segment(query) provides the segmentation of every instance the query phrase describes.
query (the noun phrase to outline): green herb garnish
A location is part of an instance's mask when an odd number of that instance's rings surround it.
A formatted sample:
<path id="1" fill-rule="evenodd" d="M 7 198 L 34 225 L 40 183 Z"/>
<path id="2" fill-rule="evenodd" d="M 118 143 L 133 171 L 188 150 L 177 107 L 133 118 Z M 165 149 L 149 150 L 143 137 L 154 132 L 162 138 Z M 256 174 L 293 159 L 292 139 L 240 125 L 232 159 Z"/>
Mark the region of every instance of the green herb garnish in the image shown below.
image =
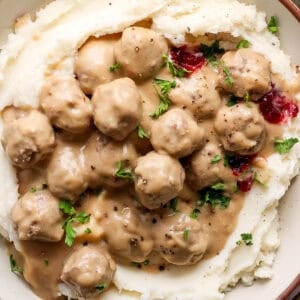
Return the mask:
<path id="1" fill-rule="evenodd" d="M 134 177 L 132 170 L 128 167 L 128 161 L 124 160 L 126 161 L 119 161 L 117 164 L 116 168 L 115 177 L 117 177 L 123 179 L 127 179 L 133 181 Z"/>
<path id="2" fill-rule="evenodd" d="M 108 288 L 108 284 L 104 283 L 100 283 L 102 284 L 99 284 L 96 286 L 96 290 L 99 290 L 97 291 L 102 292 Z"/>
<path id="3" fill-rule="evenodd" d="M 31 190 L 32 193 L 36 193 L 36 192 L 44 190 L 48 188 L 48 185 L 47 184 L 43 184 L 39 187 L 32 187 Z"/>
<path id="4" fill-rule="evenodd" d="M 182 78 L 186 76 L 186 75 L 190 72 L 182 68 L 178 65 L 170 60 L 168 56 L 165 53 L 162 57 L 164 60 L 165 61 L 164 66 L 166 66 L 174 77 L 177 77 Z"/>
<path id="5" fill-rule="evenodd" d="M 269 31 L 273 34 L 278 33 L 279 31 L 279 27 L 277 19 L 275 16 L 271 16 L 271 17 L 268 23 L 267 27 Z"/>
<path id="6" fill-rule="evenodd" d="M 184 240 L 188 240 L 189 234 L 190 231 L 187 229 L 185 229 L 183 235 Z"/>
<path id="7" fill-rule="evenodd" d="M 238 43 L 236 48 L 239 49 L 245 48 L 249 48 L 251 44 L 250 43 L 248 40 L 242 39 L 244 40 L 242 40 Z"/>
<path id="8" fill-rule="evenodd" d="M 179 199 L 176 198 L 172 199 L 169 203 L 169 208 L 174 212 L 178 212 L 177 208 L 178 204 L 178 200 Z"/>
<path id="9" fill-rule="evenodd" d="M 114 72 L 120 69 L 121 67 L 120 63 L 115 63 L 117 64 L 112 65 L 109 69 L 110 72 Z"/>
<path id="10" fill-rule="evenodd" d="M 144 139 L 149 139 L 149 136 L 145 131 L 141 125 L 140 124 L 137 128 L 137 133 L 139 138 Z"/>
<path id="11" fill-rule="evenodd" d="M 256 171 L 254 174 L 254 181 L 263 186 L 263 187 L 267 187 L 267 184 L 266 184 L 259 179 Z"/>
<path id="12" fill-rule="evenodd" d="M 289 152 L 293 147 L 293 146 L 299 142 L 299 139 L 297 138 L 289 138 L 287 139 L 275 139 L 274 142 L 274 147 L 276 151 L 280 154 L 285 154 Z"/>
<path id="13" fill-rule="evenodd" d="M 241 240 L 237 241 L 236 243 L 237 245 L 241 245 L 244 242 L 245 245 L 249 246 L 253 245 L 252 238 L 252 234 L 250 233 L 242 233 L 241 236 Z"/>
<path id="14" fill-rule="evenodd" d="M 215 164 L 221 161 L 222 160 L 222 156 L 220 155 L 216 155 L 211 159 L 211 163 L 214 164 Z"/>
<path id="15" fill-rule="evenodd" d="M 90 228 L 86 228 L 85 233 L 90 234 L 92 233 L 92 230 Z"/>
<path id="16" fill-rule="evenodd" d="M 225 76 L 225 78 L 224 79 L 226 84 L 232 86 L 234 82 L 233 81 L 232 76 L 231 78 L 231 74 L 227 66 L 223 63 L 222 66 L 223 72 Z"/>
<path id="17" fill-rule="evenodd" d="M 225 190 L 226 186 L 224 183 L 218 182 L 220 183 L 217 183 L 211 186 L 211 188 L 218 191 L 222 191 Z"/>
<path id="18" fill-rule="evenodd" d="M 174 81 L 170 81 L 157 78 L 156 79 L 155 77 L 154 82 L 160 88 L 162 95 L 167 96 L 169 93 L 171 89 L 176 87 L 176 82 Z"/>
<path id="19" fill-rule="evenodd" d="M 11 272 L 21 275 L 23 273 L 23 269 L 17 265 L 17 264 L 13 256 L 14 255 L 10 255 L 9 259 L 10 263 L 10 266 Z"/>
<path id="20" fill-rule="evenodd" d="M 245 101 L 248 108 L 251 108 L 252 106 L 250 102 L 250 95 L 248 91 L 247 91 L 244 96 L 244 101 Z"/>
<path id="21" fill-rule="evenodd" d="M 49 266 L 49 262 L 46 258 L 44 261 L 44 264 L 47 268 Z"/>
<path id="22" fill-rule="evenodd" d="M 219 41 L 220 40 L 216 40 L 213 44 L 209 46 L 204 44 L 201 44 L 200 49 L 199 49 L 203 54 L 209 63 L 215 67 L 218 67 L 219 63 L 218 61 L 217 54 L 222 54 L 226 51 L 222 48 L 220 48 Z"/>
<path id="23" fill-rule="evenodd" d="M 224 194 L 223 190 L 217 189 L 215 189 L 211 187 L 205 189 L 200 192 L 198 202 L 197 200 L 197 205 L 201 207 L 202 206 L 206 204 L 211 206 L 214 210 L 217 206 L 220 206 L 220 208 L 224 209 L 228 207 L 231 199 L 225 195 Z"/>
<path id="24" fill-rule="evenodd" d="M 238 102 L 238 97 L 237 97 L 233 95 L 231 95 L 227 103 L 227 106 L 230 107 L 231 107 L 237 104 Z"/>
<path id="25" fill-rule="evenodd" d="M 200 213 L 200 210 L 197 208 L 195 208 L 190 215 L 190 218 L 193 219 L 197 219 Z"/>
<path id="26" fill-rule="evenodd" d="M 70 201 L 65 199 L 61 199 L 63 200 L 60 200 L 59 205 L 59 209 L 65 214 L 70 215 L 74 215 L 76 214 L 76 210 L 75 209 L 72 205 Z"/>

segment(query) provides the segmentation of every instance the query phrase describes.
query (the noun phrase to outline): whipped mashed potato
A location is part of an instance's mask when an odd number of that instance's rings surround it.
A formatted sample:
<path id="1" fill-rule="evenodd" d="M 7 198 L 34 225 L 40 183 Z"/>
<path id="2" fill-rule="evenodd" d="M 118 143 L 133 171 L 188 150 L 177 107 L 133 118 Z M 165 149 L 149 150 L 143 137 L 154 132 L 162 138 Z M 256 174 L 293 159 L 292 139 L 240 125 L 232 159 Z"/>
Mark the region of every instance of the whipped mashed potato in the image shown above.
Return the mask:
<path id="1" fill-rule="evenodd" d="M 184 44 L 186 32 L 196 37 L 202 34 L 227 32 L 236 37 L 242 37 L 250 41 L 254 50 L 263 54 L 272 62 L 272 71 L 279 74 L 285 79 L 290 81 L 297 80 L 291 67 L 289 57 L 282 52 L 278 38 L 268 32 L 264 13 L 258 12 L 254 6 L 243 4 L 235 0 L 176 0 L 172 1 L 168 0 L 62 0 L 53 2 L 44 9 L 37 13 L 37 20 L 33 22 L 29 20 L 16 29 L 16 33 L 9 36 L 7 44 L 3 47 L 0 56 L 0 111 L 8 105 L 37 107 L 39 103 L 39 95 L 47 75 L 54 73 L 65 75 L 72 75 L 75 55 L 77 50 L 89 36 L 100 36 L 123 31 L 127 27 L 146 18 L 153 19 L 152 28 L 163 35 L 177 45 Z M 225 291 L 241 280 L 246 284 L 251 284 L 255 278 L 272 278 L 272 266 L 279 243 L 278 234 L 278 202 L 289 187 L 291 179 L 299 173 L 300 145 L 298 144 L 286 155 L 273 154 L 268 159 L 268 168 L 272 175 L 267 188 L 256 185 L 247 196 L 236 227 L 220 254 L 195 266 L 175 268 L 159 273 L 148 273 L 125 266 L 118 266 L 114 282 L 118 292 L 112 291 L 102 295 L 101 299 L 135 299 L 150 300 L 155 299 L 198 300 L 223 299 Z M 1 145 L 0 148 L 0 165 L 1 194 L 6 196 L 0 199 L 0 234 L 17 244 L 10 217 L 11 210 L 18 197 L 18 186 L 15 172 Z M 284 137 L 300 137 L 300 117 L 284 127 Z M 253 247 L 235 244 L 243 232 L 253 233 Z M 68 295 L 69 290 L 61 285 L 61 293 Z M 0 137 L 2 134 L 2 126 L 0 122 Z"/>

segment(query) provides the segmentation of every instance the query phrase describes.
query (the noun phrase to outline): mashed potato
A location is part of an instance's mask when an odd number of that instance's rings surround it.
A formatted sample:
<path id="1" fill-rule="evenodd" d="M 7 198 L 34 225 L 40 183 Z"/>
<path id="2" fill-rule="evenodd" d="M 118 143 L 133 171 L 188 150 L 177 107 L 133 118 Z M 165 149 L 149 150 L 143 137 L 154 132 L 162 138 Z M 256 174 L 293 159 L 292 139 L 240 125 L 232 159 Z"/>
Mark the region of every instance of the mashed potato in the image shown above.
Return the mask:
<path id="1" fill-rule="evenodd" d="M 272 63 L 272 72 L 281 74 L 286 80 L 295 80 L 289 57 L 280 50 L 278 38 L 267 31 L 264 13 L 258 12 L 255 7 L 243 4 L 235 0 L 172 0 L 74 0 L 55 1 L 37 14 L 37 20 L 33 22 L 29 21 L 17 30 L 16 34 L 11 34 L 0 55 L 0 110 L 9 105 L 37 107 L 39 95 L 46 76 L 54 72 L 65 75 L 73 75 L 73 65 L 76 51 L 90 35 L 98 36 L 119 32 L 131 25 L 146 18 L 153 18 L 152 28 L 161 33 L 175 44 L 180 45 L 184 43 L 186 32 L 195 37 L 208 33 L 228 32 L 235 37 L 242 37 L 250 41 L 253 49 L 265 55 Z M 220 254 L 193 267 L 173 268 L 169 271 L 156 274 L 144 273 L 133 268 L 118 266 L 114 282 L 118 290 L 125 292 L 124 296 L 111 292 L 104 295 L 103 299 L 185 299 L 206 300 L 223 298 L 225 290 L 234 285 L 241 279 L 245 284 L 251 284 L 255 278 L 272 278 L 272 266 L 279 243 L 277 231 L 278 227 L 278 216 L 277 209 L 278 201 L 288 189 L 291 179 L 299 173 L 300 145 L 296 145 L 288 155 L 274 154 L 268 158 L 268 168 L 272 175 L 268 189 L 256 185 L 247 196 L 236 227 Z M 12 241 L 16 241 L 10 218 L 11 209 L 18 197 L 16 174 L 0 145 L 0 177 L 2 197 L 0 201 L 0 234 Z M 284 136 L 300 137 L 300 118 L 285 126 Z M 244 231 L 253 234 L 253 247 L 238 246 L 236 242 Z M 68 296 L 68 291 L 63 285 L 60 290 Z M 2 136 L 2 126 L 0 122 L 0 136 Z M 133 292 L 132 296 L 125 294 L 129 291 Z"/>

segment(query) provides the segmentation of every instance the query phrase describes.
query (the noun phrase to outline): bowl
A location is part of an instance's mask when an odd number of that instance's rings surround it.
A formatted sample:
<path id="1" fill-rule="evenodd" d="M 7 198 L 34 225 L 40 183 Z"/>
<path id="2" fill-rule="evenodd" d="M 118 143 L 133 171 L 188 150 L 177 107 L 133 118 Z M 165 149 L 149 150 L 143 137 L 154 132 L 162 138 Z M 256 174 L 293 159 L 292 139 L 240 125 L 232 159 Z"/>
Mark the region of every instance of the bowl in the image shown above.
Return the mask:
<path id="1" fill-rule="evenodd" d="M 225 300 L 232 300 L 241 299 L 245 300 L 260 299 L 278 299 L 282 300 L 293 299 L 288 296 L 293 294 L 299 284 L 299 277 L 300 267 L 298 258 L 300 253 L 299 222 L 300 201 L 298 196 L 300 193 L 300 178 L 298 177 L 293 183 L 285 197 L 281 200 L 279 209 L 280 217 L 280 231 L 281 245 L 278 251 L 274 267 L 274 276 L 272 280 L 256 282 L 253 286 L 249 287 L 239 286 L 225 296 Z M 283 49 L 291 56 L 293 63 L 300 64 L 299 38 L 300 34 L 300 28 L 299 24 L 300 16 L 300 11 L 291 0 L 283 0 L 279 1 L 275 0 L 268 1 L 260 0 L 246 0 L 247 3 L 255 3 L 259 9 L 263 10 L 270 16 L 274 15 L 278 16 L 280 23 L 280 35 Z M 0 241 L 0 300 L 13 300 L 17 299 L 28 300 L 37 299 L 25 282 L 10 272 L 9 261 L 5 248 L 4 241 Z M 0 0 L 0 47 L 5 42 L 13 24 L 16 18 L 28 12 L 33 12 L 50 1 L 44 0 Z M 108 294 L 103 299 L 114 299 Z M 129 299 L 129 296 L 125 296 L 124 299 Z M 294 284 L 290 285 L 295 278 Z"/>

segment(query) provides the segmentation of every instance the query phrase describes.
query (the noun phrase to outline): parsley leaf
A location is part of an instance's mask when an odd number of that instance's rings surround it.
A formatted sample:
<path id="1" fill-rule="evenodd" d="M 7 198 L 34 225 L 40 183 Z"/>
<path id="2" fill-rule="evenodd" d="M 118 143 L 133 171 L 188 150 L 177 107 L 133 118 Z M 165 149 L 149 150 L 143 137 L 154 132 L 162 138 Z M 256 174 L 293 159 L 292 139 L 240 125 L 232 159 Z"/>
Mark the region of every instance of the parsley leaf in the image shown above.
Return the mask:
<path id="1" fill-rule="evenodd" d="M 297 138 L 289 138 L 287 139 L 275 139 L 274 142 L 274 147 L 276 151 L 280 154 L 285 154 L 289 152 L 293 147 L 293 146 L 299 142 L 299 139 Z"/>
<path id="2" fill-rule="evenodd" d="M 263 187 L 267 187 L 267 183 L 266 185 L 264 182 L 262 182 L 257 173 L 256 171 L 254 174 L 254 181 L 263 186 Z"/>
<path id="3" fill-rule="evenodd" d="M 241 236 L 241 240 L 237 241 L 236 243 L 237 245 L 241 245 L 244 241 L 245 245 L 249 246 L 253 245 L 252 238 L 252 234 L 250 233 L 242 233 Z"/>
<path id="4" fill-rule="evenodd" d="M 32 193 L 36 193 L 36 192 L 44 190 L 48 188 L 48 185 L 47 184 L 43 184 L 39 187 L 32 187 L 31 190 Z"/>
<path id="5" fill-rule="evenodd" d="M 277 19 L 275 16 L 271 16 L 271 17 L 268 23 L 267 27 L 269 31 L 273 34 L 277 33 L 278 31 L 279 33 L 279 27 Z"/>
<path id="6" fill-rule="evenodd" d="M 169 108 L 171 104 L 171 101 L 166 97 L 162 97 L 164 96 L 159 95 L 160 99 L 160 103 L 159 105 L 154 112 L 150 115 L 153 119 L 157 119 L 163 114 L 168 111 Z"/>
<path id="7" fill-rule="evenodd" d="M 190 215 L 190 218 L 193 219 L 197 219 L 200 213 L 200 210 L 197 208 L 195 208 Z"/>
<path id="8" fill-rule="evenodd" d="M 199 49 L 210 64 L 214 66 L 214 67 L 218 67 L 219 63 L 218 64 L 217 54 L 222 54 L 226 51 L 222 48 L 220 48 L 219 41 L 220 40 L 216 40 L 213 44 L 209 46 L 204 44 L 201 44 L 200 49 Z"/>
<path id="9" fill-rule="evenodd" d="M 134 178 L 133 172 L 132 171 L 128 166 L 128 161 L 119 161 L 117 164 L 117 169 L 115 173 L 115 177 L 117 177 L 123 179 L 133 180 Z"/>
<path id="10" fill-rule="evenodd" d="M 213 209 L 219 206 L 223 209 L 227 208 L 229 205 L 231 199 L 229 197 L 225 196 L 222 190 L 218 189 L 214 189 L 211 187 L 207 187 L 209 188 L 203 189 L 200 193 L 199 198 L 197 202 L 197 205 L 201 207 L 202 206 L 206 204 L 211 206 Z"/>
<path id="11" fill-rule="evenodd" d="M 140 124 L 137 128 L 137 133 L 139 138 L 144 139 L 149 139 L 149 136 L 145 131 L 141 125 Z"/>
<path id="12" fill-rule="evenodd" d="M 231 95 L 227 103 L 227 106 L 230 107 L 231 107 L 237 104 L 238 102 L 238 97 L 237 97 L 233 95 Z"/>
<path id="13" fill-rule="evenodd" d="M 178 204 L 178 200 L 179 199 L 176 198 L 172 199 L 169 203 L 169 207 L 174 213 L 178 212 L 177 208 Z"/>
<path id="14" fill-rule="evenodd" d="M 223 190 L 227 187 L 226 186 L 224 183 L 218 182 L 220 183 L 217 183 L 211 186 L 212 189 L 219 191 L 219 190 Z"/>
<path id="15" fill-rule="evenodd" d="M 249 48 L 251 44 L 250 43 L 248 40 L 242 39 L 244 40 L 242 40 L 238 43 L 236 48 L 239 49 L 245 48 Z"/>
<path id="16" fill-rule="evenodd" d="M 244 101 L 245 101 L 248 108 L 251 108 L 252 106 L 250 102 L 250 95 L 248 91 L 247 91 L 244 96 Z"/>
<path id="17" fill-rule="evenodd" d="M 226 84 L 232 86 L 234 82 L 233 81 L 232 76 L 231 78 L 231 74 L 227 66 L 223 63 L 222 65 L 224 76 L 225 74 L 225 78 L 224 79 Z"/>
<path id="18" fill-rule="evenodd" d="M 49 262 L 46 258 L 44 261 L 45 266 L 48 267 L 49 266 Z"/>
<path id="19" fill-rule="evenodd" d="M 101 283 L 96 286 L 96 290 L 100 291 L 101 292 L 102 292 L 108 288 L 108 284 L 106 283 Z"/>
<path id="20" fill-rule="evenodd" d="M 222 160 L 222 156 L 220 155 L 215 155 L 211 160 L 211 164 L 215 164 L 221 161 Z"/>
<path id="21" fill-rule="evenodd" d="M 89 228 L 88 227 L 85 231 L 85 233 L 90 234 L 92 233 L 92 230 Z"/>
<path id="22" fill-rule="evenodd" d="M 23 269 L 17 265 L 17 264 L 13 256 L 14 255 L 10 255 L 9 259 L 10 263 L 10 266 L 11 272 L 21 275 L 23 273 Z"/>
<path id="23" fill-rule="evenodd" d="M 167 96 L 169 93 L 171 89 L 176 87 L 176 82 L 174 81 L 170 81 L 157 78 L 155 78 L 154 81 L 155 84 L 159 86 L 161 91 L 162 95 Z"/>
<path id="24" fill-rule="evenodd" d="M 120 69 L 121 67 L 120 63 L 115 63 L 117 64 L 112 65 L 109 69 L 110 72 L 114 72 Z"/>
<path id="25" fill-rule="evenodd" d="M 187 229 L 185 229 L 183 233 L 183 236 L 184 240 L 188 240 L 189 234 L 190 231 Z"/>
<path id="26" fill-rule="evenodd" d="M 64 214 L 71 215 L 75 215 L 76 213 L 76 211 L 69 200 L 61 199 L 63 200 L 60 200 L 59 204 L 59 208 Z"/>
<path id="27" fill-rule="evenodd" d="M 162 57 L 164 60 L 165 61 L 164 66 L 166 66 L 174 77 L 177 77 L 182 78 L 186 76 L 186 75 L 190 72 L 182 68 L 178 65 L 171 61 L 167 55 L 165 53 Z"/>

